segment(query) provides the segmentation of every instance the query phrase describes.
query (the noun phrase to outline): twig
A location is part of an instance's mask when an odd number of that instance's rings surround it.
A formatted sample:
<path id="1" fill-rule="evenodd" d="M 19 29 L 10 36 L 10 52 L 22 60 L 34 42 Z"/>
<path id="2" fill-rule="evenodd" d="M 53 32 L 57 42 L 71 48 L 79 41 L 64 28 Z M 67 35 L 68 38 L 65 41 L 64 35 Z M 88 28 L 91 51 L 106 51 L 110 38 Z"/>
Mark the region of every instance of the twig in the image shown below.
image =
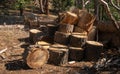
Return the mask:
<path id="1" fill-rule="evenodd" d="M 0 52 L 0 54 L 1 54 L 7 50 L 9 48 L 4 48 L 6 49 L 2 49 Z"/>

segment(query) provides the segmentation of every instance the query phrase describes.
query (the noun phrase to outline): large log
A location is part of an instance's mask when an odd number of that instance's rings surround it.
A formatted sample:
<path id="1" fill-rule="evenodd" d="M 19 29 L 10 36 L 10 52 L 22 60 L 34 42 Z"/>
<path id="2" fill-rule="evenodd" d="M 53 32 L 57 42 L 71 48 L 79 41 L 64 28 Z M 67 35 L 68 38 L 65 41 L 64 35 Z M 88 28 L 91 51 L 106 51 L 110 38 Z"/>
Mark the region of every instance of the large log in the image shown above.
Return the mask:
<path id="1" fill-rule="evenodd" d="M 84 54 L 84 50 L 82 48 L 76 47 L 69 47 L 69 60 L 72 61 L 81 61 L 83 58 Z"/>
<path id="2" fill-rule="evenodd" d="M 35 43 L 37 42 L 35 41 L 41 40 L 39 39 L 43 36 L 43 32 L 39 30 L 35 29 L 30 29 L 29 34 L 29 36 L 30 42 Z"/>
<path id="3" fill-rule="evenodd" d="M 66 12 L 64 18 L 61 20 L 60 24 L 69 24 L 73 25 L 77 23 L 78 17 L 76 14 L 70 12 Z"/>
<path id="4" fill-rule="evenodd" d="M 66 24 L 60 24 L 58 31 L 65 33 L 72 33 L 74 28 L 74 25 Z"/>
<path id="5" fill-rule="evenodd" d="M 96 27 L 94 25 L 93 27 L 88 33 L 88 40 L 91 41 L 95 41 L 96 34 L 97 30 L 96 32 Z"/>
<path id="6" fill-rule="evenodd" d="M 52 37 L 53 37 L 58 28 L 58 26 L 56 25 L 51 24 L 47 24 L 48 31 L 48 35 Z"/>
<path id="7" fill-rule="evenodd" d="M 87 41 L 85 47 L 85 57 L 87 61 L 98 61 L 98 60 L 100 57 L 100 55 L 103 50 L 103 44 L 100 43 L 95 41 Z"/>
<path id="8" fill-rule="evenodd" d="M 83 35 L 71 35 L 70 38 L 70 46 L 77 47 L 82 47 L 85 43 L 87 40 L 87 36 Z"/>
<path id="9" fill-rule="evenodd" d="M 69 43 L 69 39 L 70 33 L 65 33 L 56 31 L 54 38 L 54 42 L 62 44 L 68 44 Z"/>
<path id="10" fill-rule="evenodd" d="M 83 29 L 88 32 L 89 32 L 89 31 L 92 27 L 95 20 L 95 17 L 91 14 L 84 10 L 81 10 L 79 14 L 79 18 L 77 26 L 81 27 Z"/>
<path id="11" fill-rule="evenodd" d="M 48 50 L 39 48 L 32 48 L 31 52 L 29 53 L 26 59 L 27 65 L 31 68 L 38 68 L 42 67 L 46 62 L 47 64 L 47 61 L 49 57 L 49 55 Z"/>
<path id="12" fill-rule="evenodd" d="M 68 61 L 68 50 L 67 46 L 66 46 L 59 44 L 54 44 L 49 48 L 49 52 L 50 56 L 48 62 L 48 63 L 56 65 L 62 65 L 67 63 Z"/>

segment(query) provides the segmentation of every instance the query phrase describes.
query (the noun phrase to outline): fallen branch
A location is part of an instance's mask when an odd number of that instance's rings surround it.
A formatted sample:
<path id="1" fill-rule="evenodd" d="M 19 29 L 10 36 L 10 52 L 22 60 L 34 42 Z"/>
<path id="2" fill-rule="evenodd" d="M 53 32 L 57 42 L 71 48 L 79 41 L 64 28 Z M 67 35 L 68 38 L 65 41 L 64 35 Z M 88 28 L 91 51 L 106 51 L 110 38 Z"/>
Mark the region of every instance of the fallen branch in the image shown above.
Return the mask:
<path id="1" fill-rule="evenodd" d="M 117 30 L 119 30 L 119 26 L 117 22 L 114 17 L 113 17 L 109 7 L 107 2 L 103 0 L 99 0 L 99 2 L 103 5 L 105 9 L 107 14 L 110 18 Z"/>
<path id="2" fill-rule="evenodd" d="M 113 3 L 113 0 L 110 0 L 111 5 L 120 12 L 120 8 Z"/>

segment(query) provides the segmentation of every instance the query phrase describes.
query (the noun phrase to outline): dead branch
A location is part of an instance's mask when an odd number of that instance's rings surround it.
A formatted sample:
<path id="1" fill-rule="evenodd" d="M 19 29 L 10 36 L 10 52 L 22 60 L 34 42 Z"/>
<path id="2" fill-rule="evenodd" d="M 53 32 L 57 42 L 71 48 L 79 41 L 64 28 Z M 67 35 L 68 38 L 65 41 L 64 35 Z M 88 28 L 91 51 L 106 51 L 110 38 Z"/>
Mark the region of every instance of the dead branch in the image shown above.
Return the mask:
<path id="1" fill-rule="evenodd" d="M 115 8 L 120 12 L 120 8 L 116 5 L 114 4 L 113 0 L 110 0 L 111 5 Z"/>
<path id="2" fill-rule="evenodd" d="M 4 48 L 6 49 L 2 49 L 0 52 L 0 54 L 1 54 L 7 50 L 9 48 Z"/>
<path id="3" fill-rule="evenodd" d="M 111 12 L 107 2 L 103 0 L 99 0 L 100 4 L 102 4 L 104 7 L 109 18 L 110 18 L 117 30 L 119 30 L 119 26 L 117 22 L 113 16 Z"/>
<path id="4" fill-rule="evenodd" d="M 91 0 L 87 0 L 84 4 L 83 2 L 83 8 L 85 8 L 88 3 L 89 5 L 90 1 Z"/>

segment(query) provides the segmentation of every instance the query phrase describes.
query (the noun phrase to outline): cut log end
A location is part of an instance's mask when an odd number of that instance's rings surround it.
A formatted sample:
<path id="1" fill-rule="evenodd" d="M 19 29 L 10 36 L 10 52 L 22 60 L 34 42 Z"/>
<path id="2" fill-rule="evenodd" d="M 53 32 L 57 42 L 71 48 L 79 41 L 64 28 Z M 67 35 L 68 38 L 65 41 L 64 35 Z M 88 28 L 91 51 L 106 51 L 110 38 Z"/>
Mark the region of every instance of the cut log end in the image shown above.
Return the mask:
<path id="1" fill-rule="evenodd" d="M 42 67 L 46 62 L 47 64 L 48 57 L 49 59 L 49 54 L 47 50 L 39 48 L 33 48 L 33 51 L 32 52 L 28 54 L 26 61 L 27 61 L 27 65 L 31 68 L 38 68 Z"/>

